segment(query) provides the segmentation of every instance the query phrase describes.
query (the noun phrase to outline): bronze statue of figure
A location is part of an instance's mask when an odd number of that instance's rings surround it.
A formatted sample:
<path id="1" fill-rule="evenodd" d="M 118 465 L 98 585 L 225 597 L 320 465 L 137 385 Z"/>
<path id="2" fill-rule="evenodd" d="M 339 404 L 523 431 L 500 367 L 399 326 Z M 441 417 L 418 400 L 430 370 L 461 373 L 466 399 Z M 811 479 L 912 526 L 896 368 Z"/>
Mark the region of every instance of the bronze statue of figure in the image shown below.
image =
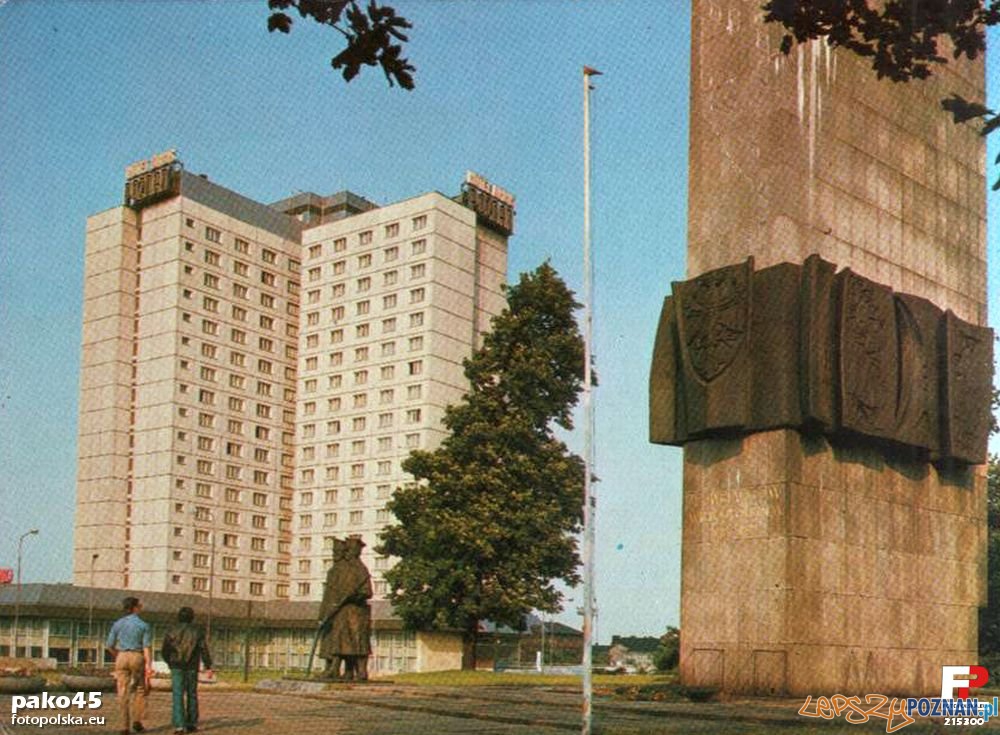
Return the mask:
<path id="1" fill-rule="evenodd" d="M 348 680 L 367 681 L 368 657 L 371 652 L 370 641 L 371 613 L 368 601 L 373 595 L 370 573 L 360 559 L 361 550 L 365 545 L 359 537 L 351 537 L 345 540 L 333 539 L 333 563 L 328 572 L 324 594 L 319 613 L 320 623 L 325 629 L 320 648 L 320 655 L 326 662 L 324 678 L 339 679 L 342 661 L 344 665 L 343 677 Z"/>

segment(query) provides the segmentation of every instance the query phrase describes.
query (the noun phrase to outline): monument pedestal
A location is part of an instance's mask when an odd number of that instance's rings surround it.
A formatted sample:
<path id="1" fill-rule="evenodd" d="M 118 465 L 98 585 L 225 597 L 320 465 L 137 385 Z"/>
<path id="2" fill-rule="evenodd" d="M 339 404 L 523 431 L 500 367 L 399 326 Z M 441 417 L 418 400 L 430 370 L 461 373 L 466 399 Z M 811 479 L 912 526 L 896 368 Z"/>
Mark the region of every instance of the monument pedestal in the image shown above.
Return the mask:
<path id="1" fill-rule="evenodd" d="M 715 438 L 692 441 L 684 449 L 681 632 L 681 679 L 687 686 L 718 686 L 731 693 L 814 695 L 882 693 L 888 695 L 939 695 L 942 665 L 976 664 L 978 606 L 985 604 L 986 480 L 982 465 L 948 471 L 882 447 L 852 445 L 783 428 L 730 439 Z"/>

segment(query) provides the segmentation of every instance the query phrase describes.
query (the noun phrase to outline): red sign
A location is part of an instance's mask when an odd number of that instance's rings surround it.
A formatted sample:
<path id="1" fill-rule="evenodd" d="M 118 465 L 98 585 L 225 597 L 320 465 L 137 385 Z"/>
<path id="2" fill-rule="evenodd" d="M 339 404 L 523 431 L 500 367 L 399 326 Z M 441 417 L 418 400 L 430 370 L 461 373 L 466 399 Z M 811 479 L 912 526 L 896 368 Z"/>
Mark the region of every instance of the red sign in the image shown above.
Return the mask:
<path id="1" fill-rule="evenodd" d="M 14 570 L 11 568 L 0 568 L 0 584 L 9 584 L 13 582 L 14 576 Z"/>

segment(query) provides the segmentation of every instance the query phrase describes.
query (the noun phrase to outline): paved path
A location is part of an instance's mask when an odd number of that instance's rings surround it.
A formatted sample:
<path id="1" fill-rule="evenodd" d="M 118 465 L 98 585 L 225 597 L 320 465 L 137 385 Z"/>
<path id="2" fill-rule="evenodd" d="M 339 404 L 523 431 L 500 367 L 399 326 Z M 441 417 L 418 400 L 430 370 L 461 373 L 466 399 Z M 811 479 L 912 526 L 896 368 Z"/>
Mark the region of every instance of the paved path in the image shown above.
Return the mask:
<path id="1" fill-rule="evenodd" d="M 415 687 L 384 685 L 341 687 L 314 694 L 272 693 L 202 688 L 202 732 L 214 735 L 397 735 L 415 733 L 439 735 L 553 735 L 580 731 L 579 692 L 565 690 L 516 687 Z M 675 735 L 683 733 L 820 733 L 824 735 L 885 732 L 885 723 L 879 721 L 860 726 L 809 720 L 796 714 L 800 702 L 755 700 L 709 704 L 614 701 L 598 698 L 595 702 L 595 735 Z M 43 726 L 10 726 L 10 696 L 0 698 L 0 735 L 22 735 L 29 733 L 76 735 L 118 731 L 114 694 L 110 694 L 99 712 L 109 719 L 106 727 Z M 173 733 L 169 724 L 170 692 L 152 692 L 146 720 L 147 732 L 162 735 Z M 941 732 L 983 732 L 984 728 L 941 727 L 927 722 L 899 730 L 907 735 Z M 27 714 L 50 715 L 55 711 L 23 712 Z"/>

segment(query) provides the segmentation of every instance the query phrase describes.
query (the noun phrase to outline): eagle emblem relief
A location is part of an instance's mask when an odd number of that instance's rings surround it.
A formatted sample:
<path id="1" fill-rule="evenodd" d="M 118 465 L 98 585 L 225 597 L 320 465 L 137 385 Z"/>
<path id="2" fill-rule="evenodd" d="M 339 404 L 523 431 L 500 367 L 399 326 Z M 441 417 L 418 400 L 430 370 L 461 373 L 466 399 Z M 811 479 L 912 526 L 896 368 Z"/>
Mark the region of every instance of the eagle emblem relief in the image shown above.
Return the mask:
<path id="1" fill-rule="evenodd" d="M 679 335 L 690 366 L 697 376 L 706 383 L 721 375 L 734 361 L 747 342 L 750 306 L 750 278 L 752 271 L 752 259 L 745 263 L 712 271 L 686 282 L 674 285 L 679 304 L 678 315 Z"/>

